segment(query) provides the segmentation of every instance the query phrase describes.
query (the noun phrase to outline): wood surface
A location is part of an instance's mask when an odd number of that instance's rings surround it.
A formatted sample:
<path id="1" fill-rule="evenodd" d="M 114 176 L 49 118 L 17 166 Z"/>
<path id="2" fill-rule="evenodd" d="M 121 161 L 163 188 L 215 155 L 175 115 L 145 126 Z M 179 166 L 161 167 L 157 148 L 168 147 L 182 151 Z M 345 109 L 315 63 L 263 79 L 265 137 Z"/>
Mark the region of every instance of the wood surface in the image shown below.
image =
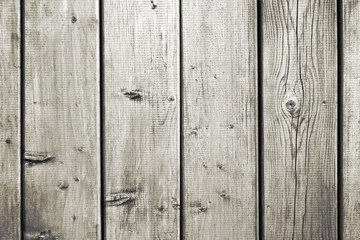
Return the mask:
<path id="1" fill-rule="evenodd" d="M 359 175 L 360 167 L 359 159 L 360 155 L 360 151 L 359 146 L 360 140 L 359 136 L 360 112 L 358 104 L 360 100 L 360 69 L 359 65 L 360 59 L 360 28 L 359 24 L 360 18 L 360 8 L 359 1 L 344 0 L 343 5 L 343 70 L 342 74 L 343 78 L 343 109 L 342 113 L 343 121 L 343 159 L 343 222 L 343 239 L 360 239 L 360 179 Z"/>
<path id="2" fill-rule="evenodd" d="M 25 0 L 25 151 L 24 162 L 25 174 L 24 178 L 25 186 L 25 239 L 100 239 L 101 233 L 100 184 L 100 147 L 99 70 L 99 8 L 97 0 L 75 0 L 50 1 L 44 0 Z"/>
<path id="3" fill-rule="evenodd" d="M 178 239 L 179 235 L 180 200 L 179 193 L 180 180 L 179 176 L 180 164 L 179 152 L 180 142 L 179 106 L 180 100 L 179 88 L 180 84 L 179 73 L 179 6 L 177 0 L 156 0 L 152 1 L 132 0 L 119 1 L 115 0 L 104 0 L 104 68 L 105 126 L 104 130 L 105 146 L 104 161 L 105 171 L 106 239 Z"/>
<path id="4" fill-rule="evenodd" d="M 184 231 L 185 239 L 256 239 L 258 235 L 258 142 L 257 138 L 258 114 L 257 85 L 257 12 L 256 1 L 211 1 L 189 0 L 182 1 L 183 91 L 183 124 L 184 218 Z"/>
<path id="5" fill-rule="evenodd" d="M 359 148 L 360 100 L 360 0 L 335 1 L 287 0 L 234 1 L 172 0 L 52 0 L 0 0 L 0 239 L 62 239 L 182 239 L 360 239 L 360 152 Z M 21 30 L 21 10 L 25 24 Z M 26 45 L 21 52 L 22 36 Z"/>
<path id="6" fill-rule="evenodd" d="M 20 239 L 20 215 L 21 209 L 20 205 L 21 197 L 21 186 L 20 181 L 21 177 L 20 140 L 20 111 L 21 107 L 20 102 L 20 7 L 20 1 L 0 1 L 0 91 L 0 189 L 0 239 Z"/>
<path id="7" fill-rule="evenodd" d="M 262 2 L 263 26 L 263 86 L 264 150 L 264 231 L 265 239 L 337 239 L 337 89 L 337 36 L 336 1 L 331 0 L 321 1 L 272 0 Z"/>

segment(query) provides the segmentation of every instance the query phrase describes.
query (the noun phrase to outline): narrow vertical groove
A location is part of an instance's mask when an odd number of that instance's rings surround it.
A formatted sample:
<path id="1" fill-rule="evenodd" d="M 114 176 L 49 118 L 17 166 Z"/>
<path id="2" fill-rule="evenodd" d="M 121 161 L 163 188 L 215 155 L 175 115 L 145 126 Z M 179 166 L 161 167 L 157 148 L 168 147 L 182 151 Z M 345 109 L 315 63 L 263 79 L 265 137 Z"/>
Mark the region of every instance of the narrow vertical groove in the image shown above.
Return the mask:
<path id="1" fill-rule="evenodd" d="M 25 225 L 25 175 L 23 163 L 22 158 L 23 160 L 25 149 L 25 0 L 20 0 L 20 36 L 21 34 L 20 43 L 20 79 L 20 137 L 20 160 L 19 158 L 21 170 L 20 183 L 20 195 L 21 201 L 20 208 L 21 206 L 20 215 L 21 220 L 20 225 L 21 232 L 20 233 L 21 239 L 24 239 L 24 234 L 26 226 Z"/>
<path id="2" fill-rule="evenodd" d="M 179 56 L 179 74 L 180 106 L 180 117 L 179 121 L 180 137 L 180 150 L 179 148 L 180 156 L 180 231 L 179 236 L 180 234 L 180 239 L 185 239 L 185 205 L 184 198 L 185 200 L 184 191 L 184 159 L 183 152 L 184 148 L 183 125 L 183 119 L 184 115 L 183 110 L 183 102 L 184 104 L 183 95 L 183 46 L 182 23 L 182 0 L 179 0 Z"/>
<path id="3" fill-rule="evenodd" d="M 262 0 L 257 0 L 257 37 L 258 69 L 258 198 L 259 214 L 258 212 L 259 218 L 259 240 L 265 239 L 264 227 L 264 162 L 263 155 L 264 157 L 263 150 L 263 137 L 264 139 L 263 132 L 263 81 L 262 83 L 263 77 L 262 68 L 263 64 L 262 49 L 263 44 L 262 33 Z"/>
<path id="4" fill-rule="evenodd" d="M 338 138 L 338 147 L 337 145 L 338 153 L 338 197 L 338 220 L 337 218 L 338 224 L 338 238 L 339 240 L 343 239 L 344 220 L 343 217 L 343 171 L 343 127 L 343 9 L 342 0 L 337 0 L 337 25 L 338 55 L 338 132 L 337 130 Z"/>
<path id="5" fill-rule="evenodd" d="M 105 201 L 104 203 L 105 197 L 105 148 L 104 150 L 105 145 L 104 138 L 105 131 L 104 125 L 105 117 L 104 80 L 104 25 L 103 12 L 104 14 L 103 0 L 99 0 L 99 48 L 100 54 L 99 52 L 100 62 L 100 77 L 99 81 L 100 87 L 100 176 L 101 182 L 100 186 L 101 188 L 100 193 L 101 201 L 100 199 L 101 215 L 101 239 L 106 240 L 106 216 Z"/>

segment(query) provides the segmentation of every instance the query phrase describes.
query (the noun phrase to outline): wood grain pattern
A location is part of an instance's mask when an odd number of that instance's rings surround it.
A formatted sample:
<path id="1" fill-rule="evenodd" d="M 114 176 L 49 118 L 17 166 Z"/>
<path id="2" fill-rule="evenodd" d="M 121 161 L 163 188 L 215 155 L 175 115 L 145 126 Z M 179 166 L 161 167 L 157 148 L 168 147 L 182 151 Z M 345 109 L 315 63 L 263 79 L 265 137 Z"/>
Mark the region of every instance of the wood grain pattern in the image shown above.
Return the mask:
<path id="1" fill-rule="evenodd" d="M 104 0 L 104 68 L 105 112 L 105 169 L 106 235 L 107 239 L 179 239 L 179 171 L 180 167 L 179 158 L 179 28 L 179 6 L 177 0 L 156 0 L 152 1 L 132 0 L 119 1 L 115 0 Z"/>
<path id="2" fill-rule="evenodd" d="M 25 44 L 25 101 L 25 194 L 26 228 L 25 239 L 100 239 L 101 234 L 100 217 L 100 190 L 99 103 L 99 8 L 97 0 L 82 1 L 76 0 L 49 1 L 44 0 L 25 0 Z"/>
<path id="3" fill-rule="evenodd" d="M 360 18 L 360 1 L 356 0 L 345 0 L 343 3 L 343 88 L 343 175 L 343 206 L 344 220 L 343 239 L 360 239 L 360 180 L 359 175 L 360 165 L 359 161 L 360 153 L 359 144 L 360 142 L 359 133 L 360 113 L 358 104 L 360 100 L 360 70 L 359 66 L 360 56 L 360 28 L 359 24 Z"/>
<path id="4" fill-rule="evenodd" d="M 256 1 L 212 1 L 191 0 L 182 2 L 183 36 L 183 98 L 184 180 L 184 230 L 186 239 L 258 239 L 258 221 L 257 170 L 258 154 L 257 131 L 258 120 L 257 97 L 257 18 Z"/>
<path id="5" fill-rule="evenodd" d="M 265 235 L 265 239 L 337 239 L 337 57 L 337 34 L 336 1 L 330 0 L 322 1 L 273 0 L 262 1 L 263 21 L 263 53 L 264 129 Z"/>
<path id="6" fill-rule="evenodd" d="M 20 1 L 0 1 L 0 90 L 0 189 L 0 239 L 20 239 L 20 193 L 21 189 L 20 180 L 21 176 L 20 145 Z"/>

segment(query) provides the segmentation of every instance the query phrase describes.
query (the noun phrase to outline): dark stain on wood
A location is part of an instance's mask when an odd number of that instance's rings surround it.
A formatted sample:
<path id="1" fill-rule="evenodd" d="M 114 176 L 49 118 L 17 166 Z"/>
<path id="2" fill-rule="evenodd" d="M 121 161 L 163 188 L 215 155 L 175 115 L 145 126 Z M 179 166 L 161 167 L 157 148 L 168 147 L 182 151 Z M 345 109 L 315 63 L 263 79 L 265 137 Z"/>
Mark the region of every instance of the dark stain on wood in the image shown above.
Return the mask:
<path id="1" fill-rule="evenodd" d="M 157 7 L 157 5 L 153 2 L 155 1 L 151 1 L 152 7 L 151 7 L 154 11 Z"/>
<path id="2" fill-rule="evenodd" d="M 76 23 L 77 21 L 77 19 L 74 15 L 71 20 L 72 23 Z"/>

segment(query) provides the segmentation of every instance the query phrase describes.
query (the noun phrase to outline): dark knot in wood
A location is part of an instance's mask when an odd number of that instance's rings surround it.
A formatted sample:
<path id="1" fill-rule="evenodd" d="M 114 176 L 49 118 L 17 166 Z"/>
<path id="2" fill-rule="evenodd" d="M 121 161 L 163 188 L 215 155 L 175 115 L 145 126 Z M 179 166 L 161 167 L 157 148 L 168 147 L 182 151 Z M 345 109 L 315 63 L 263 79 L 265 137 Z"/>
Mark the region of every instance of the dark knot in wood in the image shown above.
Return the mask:
<path id="1" fill-rule="evenodd" d="M 125 89 L 122 89 L 121 91 L 125 97 L 126 97 L 132 100 L 136 100 L 138 101 L 142 100 L 143 94 L 142 96 L 142 91 L 138 89 L 133 90 L 129 91 Z"/>
<path id="2" fill-rule="evenodd" d="M 292 117 L 298 117 L 300 112 L 300 105 L 296 96 L 292 96 L 292 97 L 285 100 L 285 104 L 284 105 L 285 109 L 284 110 L 289 113 Z"/>

